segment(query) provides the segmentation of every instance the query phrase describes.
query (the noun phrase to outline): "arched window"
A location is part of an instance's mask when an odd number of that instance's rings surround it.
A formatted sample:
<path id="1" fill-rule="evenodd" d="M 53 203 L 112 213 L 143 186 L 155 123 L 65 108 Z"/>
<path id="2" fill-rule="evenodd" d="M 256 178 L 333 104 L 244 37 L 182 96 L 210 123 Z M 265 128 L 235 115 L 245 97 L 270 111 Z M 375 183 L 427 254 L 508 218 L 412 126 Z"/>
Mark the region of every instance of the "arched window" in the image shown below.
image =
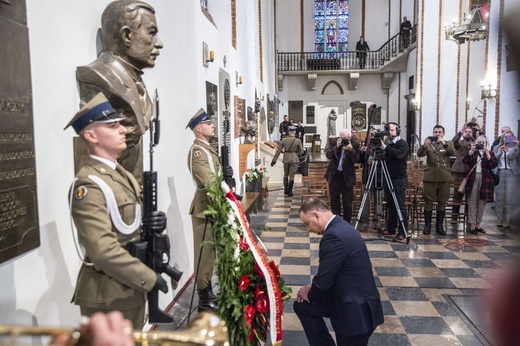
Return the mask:
<path id="1" fill-rule="evenodd" d="M 315 52 L 324 54 L 319 54 L 323 57 L 332 57 L 345 56 L 348 49 L 348 0 L 315 0 Z M 325 54 L 327 53 L 335 53 L 333 54 Z"/>

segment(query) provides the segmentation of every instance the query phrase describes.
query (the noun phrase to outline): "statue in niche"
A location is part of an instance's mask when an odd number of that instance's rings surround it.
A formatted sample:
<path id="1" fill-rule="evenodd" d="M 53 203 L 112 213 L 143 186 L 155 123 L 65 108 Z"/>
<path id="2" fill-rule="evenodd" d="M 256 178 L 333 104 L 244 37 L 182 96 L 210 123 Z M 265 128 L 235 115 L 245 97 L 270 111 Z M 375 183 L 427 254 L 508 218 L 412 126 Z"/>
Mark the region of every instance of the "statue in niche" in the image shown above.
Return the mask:
<path id="1" fill-rule="evenodd" d="M 100 92 L 104 94 L 116 110 L 126 117 L 121 122 L 126 128 L 127 147 L 121 154 L 117 161 L 138 178 L 142 171 L 142 137 L 147 130 L 152 116 L 152 103 L 148 92 L 142 78 L 143 69 L 153 67 L 163 45 L 158 35 L 158 28 L 154 8 L 145 2 L 134 0 L 118 0 L 110 3 L 105 9 L 102 15 L 100 33 L 104 49 L 95 61 L 87 65 L 77 67 L 76 75 L 79 85 L 81 102 L 86 102 Z"/>
<path id="2" fill-rule="evenodd" d="M 257 130 L 256 117 L 254 112 L 253 111 L 252 107 L 248 106 L 247 109 L 247 119 L 248 119 L 245 125 L 242 129 L 242 130 L 245 134 L 244 144 L 251 144 L 255 143 L 255 137 L 257 134 Z"/>
<path id="3" fill-rule="evenodd" d="M 336 121 L 338 116 L 335 110 L 333 108 L 328 115 L 327 124 L 327 137 L 336 137 Z"/>

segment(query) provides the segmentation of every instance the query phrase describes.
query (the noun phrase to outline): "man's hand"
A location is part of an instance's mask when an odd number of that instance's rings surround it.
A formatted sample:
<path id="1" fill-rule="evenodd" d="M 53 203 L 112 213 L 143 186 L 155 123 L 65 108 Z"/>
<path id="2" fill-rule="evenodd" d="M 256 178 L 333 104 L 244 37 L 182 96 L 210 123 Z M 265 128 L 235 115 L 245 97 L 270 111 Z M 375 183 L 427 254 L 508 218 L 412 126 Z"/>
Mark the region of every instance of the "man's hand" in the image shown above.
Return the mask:
<path id="1" fill-rule="evenodd" d="M 301 303 L 305 301 L 309 302 L 308 297 L 308 293 L 311 287 L 311 284 L 308 284 L 300 288 L 297 294 L 296 300 Z"/>
<path id="2" fill-rule="evenodd" d="M 223 168 L 223 174 L 224 178 L 232 178 L 233 176 L 233 168 L 229 165 Z"/>
<path id="3" fill-rule="evenodd" d="M 166 280 L 164 280 L 160 273 L 156 273 L 156 278 L 157 276 L 156 282 L 153 288 L 153 289 L 157 289 L 163 292 L 163 293 L 167 293 L 168 291 L 168 286 Z"/>
<path id="4" fill-rule="evenodd" d="M 151 230 L 156 233 L 160 233 L 164 231 L 166 228 L 167 223 L 167 219 L 165 213 L 161 211 L 154 211 L 149 215 L 144 217 L 143 220 L 143 224 L 146 228 Z"/>
<path id="5" fill-rule="evenodd" d="M 337 142 L 336 144 L 339 149 L 341 146 L 342 138 L 340 137 L 338 137 Z"/>

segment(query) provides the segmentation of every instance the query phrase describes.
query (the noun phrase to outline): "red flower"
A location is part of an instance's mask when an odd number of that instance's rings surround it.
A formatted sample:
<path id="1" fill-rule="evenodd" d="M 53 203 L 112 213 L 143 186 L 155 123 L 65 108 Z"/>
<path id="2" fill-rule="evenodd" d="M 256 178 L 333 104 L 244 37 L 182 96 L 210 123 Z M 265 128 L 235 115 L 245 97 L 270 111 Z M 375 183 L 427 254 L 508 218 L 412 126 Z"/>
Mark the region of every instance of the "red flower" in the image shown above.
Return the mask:
<path id="1" fill-rule="evenodd" d="M 249 246 L 247 242 L 244 237 L 240 237 L 239 244 L 240 249 L 243 251 L 247 251 L 249 250 Z"/>
<path id="2" fill-rule="evenodd" d="M 246 325 L 249 326 L 251 326 L 255 315 L 256 310 L 255 309 L 252 305 L 246 305 L 243 310 L 244 312 L 244 316 L 246 321 Z"/>
<path id="3" fill-rule="evenodd" d="M 269 262 L 269 266 L 270 266 L 276 278 L 279 278 L 280 276 L 281 275 L 279 270 L 274 261 L 270 261 L 272 262 Z"/>
<path id="4" fill-rule="evenodd" d="M 242 292 L 246 290 L 249 287 L 250 283 L 250 279 L 248 275 L 246 274 L 239 279 L 238 284 L 239 288 Z"/>
<path id="5" fill-rule="evenodd" d="M 250 330 L 249 331 L 249 336 L 248 338 L 250 343 L 252 343 L 255 337 L 255 328 L 251 326 Z"/>
<path id="6" fill-rule="evenodd" d="M 261 279 L 265 280 L 265 277 L 262 271 L 258 265 L 256 261 L 255 260 L 254 267 L 254 272 L 261 277 Z"/>
<path id="7" fill-rule="evenodd" d="M 254 296 L 257 301 L 260 297 L 265 295 L 266 294 L 265 290 L 258 285 L 256 285 L 254 295 Z"/>
<path id="8" fill-rule="evenodd" d="M 259 313 L 265 313 L 269 311 L 269 302 L 267 296 L 268 295 L 263 295 L 256 301 L 255 306 Z"/>

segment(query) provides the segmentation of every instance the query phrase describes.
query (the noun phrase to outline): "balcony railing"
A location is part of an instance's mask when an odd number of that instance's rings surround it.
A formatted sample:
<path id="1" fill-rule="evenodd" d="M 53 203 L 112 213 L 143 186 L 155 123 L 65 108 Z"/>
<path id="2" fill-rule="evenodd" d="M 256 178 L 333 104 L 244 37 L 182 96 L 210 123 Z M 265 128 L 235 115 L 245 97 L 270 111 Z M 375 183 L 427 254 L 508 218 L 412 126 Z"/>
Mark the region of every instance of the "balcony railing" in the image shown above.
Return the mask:
<path id="1" fill-rule="evenodd" d="M 301 52 L 278 53 L 277 71 L 312 71 L 335 70 L 354 70 L 361 69 L 359 52 L 355 51 L 349 51 L 345 52 Z M 366 61 L 364 65 L 364 69 L 373 70 L 378 70 L 399 53 L 403 51 L 416 42 L 416 25 L 410 31 L 409 35 L 403 34 L 397 34 L 391 38 L 376 51 L 366 51 Z"/>

